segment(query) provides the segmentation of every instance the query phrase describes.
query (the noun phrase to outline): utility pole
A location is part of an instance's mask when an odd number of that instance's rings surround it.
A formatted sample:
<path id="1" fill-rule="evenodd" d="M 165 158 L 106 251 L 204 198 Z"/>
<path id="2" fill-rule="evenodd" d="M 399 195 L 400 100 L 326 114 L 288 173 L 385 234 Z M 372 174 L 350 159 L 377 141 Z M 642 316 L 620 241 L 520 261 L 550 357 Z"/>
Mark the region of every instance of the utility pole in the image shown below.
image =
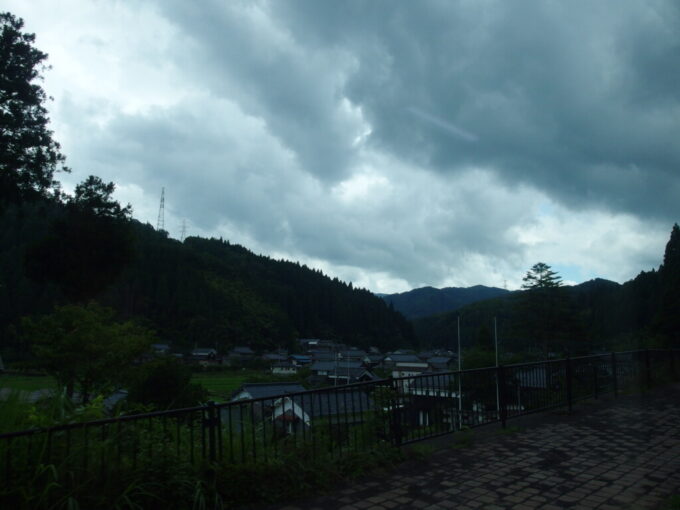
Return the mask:
<path id="1" fill-rule="evenodd" d="M 495 351 L 495 358 L 497 370 L 496 373 L 496 390 L 497 410 L 498 416 L 500 420 L 500 406 L 499 379 L 498 381 L 499 374 L 498 370 L 499 364 L 498 348 L 497 327 L 497 320 L 494 316 L 494 329 Z"/>
<path id="2" fill-rule="evenodd" d="M 460 315 L 458 315 L 457 320 L 457 330 L 458 364 L 458 415 L 459 429 L 462 429 L 462 386 L 461 382 L 462 376 L 461 369 L 462 371 L 462 355 L 461 350 L 460 327 Z"/>

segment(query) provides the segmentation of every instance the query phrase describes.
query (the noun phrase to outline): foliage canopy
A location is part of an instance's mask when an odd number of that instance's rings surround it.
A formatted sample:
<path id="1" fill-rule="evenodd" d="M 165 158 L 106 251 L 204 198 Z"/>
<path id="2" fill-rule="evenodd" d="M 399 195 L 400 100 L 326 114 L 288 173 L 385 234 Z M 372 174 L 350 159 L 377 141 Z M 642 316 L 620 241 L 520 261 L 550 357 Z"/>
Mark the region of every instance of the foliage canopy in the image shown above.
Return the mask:
<path id="1" fill-rule="evenodd" d="M 0 15 L 0 201 L 20 202 L 25 199 L 48 195 L 51 190 L 57 192 L 58 184 L 53 177 L 56 170 L 67 170 L 63 165 L 64 157 L 60 152 L 60 146 L 52 137 L 52 131 L 48 129 L 49 120 L 45 104 L 48 98 L 45 92 L 38 82 L 42 79 L 47 55 L 34 47 L 35 35 L 22 32 L 24 21 L 5 11 Z"/>
<path id="2" fill-rule="evenodd" d="M 87 402 L 93 393 L 111 389 L 122 382 L 133 361 L 149 349 L 154 337 L 151 332 L 131 322 L 116 322 L 114 311 L 90 302 L 87 306 L 69 305 L 57 308 L 53 313 L 37 318 L 27 318 L 22 321 L 22 327 L 27 341 L 32 345 L 35 355 L 47 372 L 54 376 L 60 384 L 67 388 L 70 397 L 76 389 L 80 392 L 83 401 Z"/>
<path id="3" fill-rule="evenodd" d="M 535 263 L 523 278 L 523 282 L 522 289 L 556 288 L 562 286 L 561 278 L 556 271 L 552 271 L 550 266 L 542 262 Z"/>

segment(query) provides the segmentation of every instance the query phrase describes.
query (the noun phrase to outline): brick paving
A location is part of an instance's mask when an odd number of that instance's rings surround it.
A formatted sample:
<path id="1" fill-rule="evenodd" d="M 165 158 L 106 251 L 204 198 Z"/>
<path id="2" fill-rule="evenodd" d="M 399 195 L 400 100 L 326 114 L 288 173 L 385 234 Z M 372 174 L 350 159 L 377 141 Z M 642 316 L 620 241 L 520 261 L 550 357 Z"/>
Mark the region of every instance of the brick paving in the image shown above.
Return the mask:
<path id="1" fill-rule="evenodd" d="M 573 508 L 580 509 L 661 508 L 671 495 L 680 494 L 680 384 L 639 395 L 622 397 L 593 405 L 578 405 L 572 415 L 555 414 L 532 417 L 533 424 L 515 434 L 490 434 L 461 448 L 446 448 L 429 455 L 426 460 L 409 462 L 382 476 L 364 479 L 320 497 L 273 508 L 289 510 L 365 510 L 409 508 L 433 510 L 438 509 L 512 509 L 516 510 Z"/>

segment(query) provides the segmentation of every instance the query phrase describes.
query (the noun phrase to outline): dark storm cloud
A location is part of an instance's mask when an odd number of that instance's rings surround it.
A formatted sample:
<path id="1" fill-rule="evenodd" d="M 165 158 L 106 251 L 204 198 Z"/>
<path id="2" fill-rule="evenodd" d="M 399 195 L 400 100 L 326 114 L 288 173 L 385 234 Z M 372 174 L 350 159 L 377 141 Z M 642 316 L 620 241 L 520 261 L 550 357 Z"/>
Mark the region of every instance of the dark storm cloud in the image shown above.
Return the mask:
<path id="1" fill-rule="evenodd" d="M 294 150 L 310 173 L 337 179 L 352 153 L 351 144 L 332 106 L 341 94 L 361 109 L 372 128 L 369 144 L 436 171 L 447 173 L 474 166 L 492 169 L 505 183 L 530 182 L 569 206 L 594 206 L 673 219 L 678 213 L 680 146 L 676 141 L 680 132 L 680 21 L 678 6 L 672 2 L 444 2 L 326 2 L 299 1 L 256 4 L 284 36 L 252 38 L 242 27 L 246 7 L 226 8 L 220 3 L 202 4 L 201 10 L 179 3 L 165 8 L 169 16 L 212 55 L 208 75 L 218 82 L 236 73 L 250 95 L 251 111 L 263 113 L 274 132 Z M 322 64 L 323 57 L 334 60 L 337 75 L 327 78 L 333 68 Z M 445 124 L 469 135 L 455 137 Z"/>
<path id="2" fill-rule="evenodd" d="M 383 292 L 425 285 L 519 284 L 524 271 L 538 260 L 575 270 L 572 278 L 602 276 L 621 281 L 655 265 L 677 212 L 680 115 L 678 79 L 678 7 L 672 2 L 432 1 L 215 1 L 106 4 L 108 11 L 79 0 L 70 0 L 58 23 L 46 17 L 37 33 L 49 33 L 53 49 L 46 47 L 56 72 L 55 129 L 74 169 L 69 186 L 91 172 L 118 183 L 122 201 L 132 201 L 138 217 L 155 223 L 161 186 L 166 188 L 167 223 L 176 236 L 185 217 L 193 234 L 222 236 L 265 254 L 301 260 Z M 17 2 L 30 18 L 48 10 L 48 0 Z"/>

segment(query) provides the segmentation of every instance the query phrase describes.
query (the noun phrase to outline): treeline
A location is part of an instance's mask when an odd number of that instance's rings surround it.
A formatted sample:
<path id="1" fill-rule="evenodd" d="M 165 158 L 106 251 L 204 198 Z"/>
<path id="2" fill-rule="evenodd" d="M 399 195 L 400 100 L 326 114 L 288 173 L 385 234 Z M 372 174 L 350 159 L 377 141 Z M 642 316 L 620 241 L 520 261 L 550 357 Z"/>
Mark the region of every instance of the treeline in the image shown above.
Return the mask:
<path id="1" fill-rule="evenodd" d="M 331 338 L 362 347 L 375 346 L 385 349 L 413 345 L 414 336 L 410 323 L 369 291 L 353 287 L 300 264 L 256 255 L 245 248 L 222 240 L 191 237 L 181 243 L 137 221 L 119 220 L 110 224 L 100 223 L 90 228 L 64 223 L 73 219 L 61 204 L 46 199 L 7 207 L 0 216 L 0 348 L 5 357 L 18 358 L 30 349 L 18 328 L 19 317 L 49 312 L 55 305 L 93 299 L 118 311 L 122 319 L 132 318 L 156 331 L 160 340 L 186 350 L 199 346 L 217 347 L 223 351 L 234 345 L 248 345 L 257 350 L 279 347 L 292 348 L 297 337 Z"/>
<path id="2" fill-rule="evenodd" d="M 517 291 L 501 297 L 468 305 L 456 311 L 415 320 L 414 327 L 421 347 L 443 347 L 456 348 L 458 321 L 460 316 L 461 342 L 464 348 L 488 345 L 493 339 L 495 318 L 499 343 L 504 352 L 533 352 L 538 358 L 550 354 L 563 355 L 567 353 L 575 355 L 604 350 L 649 347 L 680 347 L 680 230 L 677 224 L 673 227 L 665 252 L 663 264 L 656 270 L 641 273 L 635 278 L 621 285 L 607 280 L 597 279 L 575 286 Z"/>

